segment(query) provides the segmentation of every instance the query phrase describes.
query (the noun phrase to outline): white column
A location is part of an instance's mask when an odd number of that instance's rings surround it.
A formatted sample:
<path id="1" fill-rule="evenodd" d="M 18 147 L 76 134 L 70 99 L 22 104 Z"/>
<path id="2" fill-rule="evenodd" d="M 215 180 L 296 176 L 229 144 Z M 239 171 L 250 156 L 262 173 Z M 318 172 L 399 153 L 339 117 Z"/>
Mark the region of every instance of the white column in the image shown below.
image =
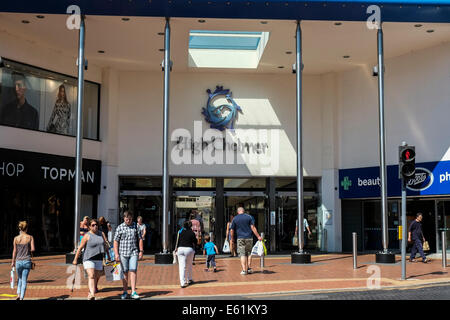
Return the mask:
<path id="1" fill-rule="evenodd" d="M 98 217 L 103 216 L 112 224 L 114 229 L 119 223 L 118 216 L 119 201 L 118 164 L 118 117 L 119 85 L 119 75 L 116 70 L 109 68 L 104 68 L 102 74 L 101 102 L 100 111 L 100 131 L 102 168 L 101 187 L 98 203 Z"/>
<path id="2" fill-rule="evenodd" d="M 321 184 L 323 227 L 326 231 L 327 235 L 327 239 L 326 248 L 328 252 L 342 252 L 341 202 L 339 196 L 339 180 L 338 171 L 339 149 L 338 128 L 337 124 L 339 107 L 337 75 L 334 72 L 321 76 L 322 92 L 321 100 L 322 122 L 322 179 Z M 321 250 L 326 249 L 323 244 Z"/>

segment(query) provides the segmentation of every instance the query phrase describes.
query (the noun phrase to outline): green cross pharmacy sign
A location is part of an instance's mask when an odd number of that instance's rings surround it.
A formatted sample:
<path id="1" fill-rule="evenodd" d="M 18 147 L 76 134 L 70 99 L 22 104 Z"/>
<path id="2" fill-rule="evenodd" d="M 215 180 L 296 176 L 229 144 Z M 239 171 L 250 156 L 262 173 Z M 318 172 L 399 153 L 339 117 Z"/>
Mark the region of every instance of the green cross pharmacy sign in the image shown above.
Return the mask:
<path id="1" fill-rule="evenodd" d="M 352 185 L 352 181 L 350 180 L 349 180 L 348 176 L 345 176 L 343 181 L 341 181 L 341 185 L 346 191 L 350 189 L 348 188 Z"/>

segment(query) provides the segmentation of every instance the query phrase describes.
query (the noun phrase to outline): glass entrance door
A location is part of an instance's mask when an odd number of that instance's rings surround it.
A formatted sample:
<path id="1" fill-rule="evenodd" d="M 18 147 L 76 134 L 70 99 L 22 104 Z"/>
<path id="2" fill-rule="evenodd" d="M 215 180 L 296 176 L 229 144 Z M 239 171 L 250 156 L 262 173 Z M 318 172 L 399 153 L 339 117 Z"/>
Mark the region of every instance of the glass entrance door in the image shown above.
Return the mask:
<path id="1" fill-rule="evenodd" d="M 437 208 L 438 214 L 437 219 L 438 241 L 438 249 L 441 253 L 442 251 L 442 231 L 445 231 L 446 235 L 447 251 L 449 251 L 450 249 L 450 200 L 443 200 L 441 201 L 437 201 Z"/>
<path id="2" fill-rule="evenodd" d="M 297 198 L 296 193 L 278 193 L 276 198 L 277 210 L 277 237 L 279 245 L 277 250 L 288 251 L 294 250 L 298 247 L 293 245 L 292 240 L 295 233 L 296 222 L 298 218 L 297 203 Z M 308 195 L 304 194 L 304 217 L 306 219 L 312 234 L 307 240 L 305 244 L 304 249 L 311 251 L 320 250 L 322 238 L 322 229 L 320 221 L 318 219 L 319 200 L 318 196 L 314 194 Z"/>
<path id="3" fill-rule="evenodd" d="M 173 234 L 176 238 L 176 231 L 180 229 L 183 225 L 184 221 L 188 220 L 191 213 L 195 213 L 201 219 L 202 231 L 202 235 L 207 234 L 212 235 L 214 240 L 215 230 L 216 211 L 215 208 L 215 196 L 213 192 L 196 191 L 198 192 L 190 191 L 176 191 L 173 200 L 174 201 L 173 208 L 173 215 L 175 223 L 173 225 Z"/>
<path id="4" fill-rule="evenodd" d="M 159 195 L 148 195 L 153 193 L 152 192 L 138 191 L 132 191 L 126 192 L 127 191 L 121 193 L 120 200 L 120 206 L 121 218 L 124 210 L 129 210 L 133 212 L 134 217 L 133 221 L 136 221 L 138 216 L 143 217 L 143 222 L 146 226 L 146 234 L 144 244 L 145 253 L 152 253 L 161 252 L 162 244 L 161 246 L 162 218 L 161 212 L 162 210 L 162 197 Z M 119 223 L 124 222 L 119 220 Z"/>
<path id="5" fill-rule="evenodd" d="M 225 198 L 224 196 L 225 205 L 224 205 L 226 216 L 225 229 L 227 221 L 230 221 L 231 214 L 236 215 L 238 207 L 243 207 L 246 213 L 250 214 L 254 218 L 256 227 L 259 234 L 264 233 L 264 237 L 266 240 L 266 247 L 270 248 L 270 230 L 269 225 L 268 204 L 268 200 L 263 192 L 225 192 Z M 258 240 L 254 235 L 254 241 Z"/>

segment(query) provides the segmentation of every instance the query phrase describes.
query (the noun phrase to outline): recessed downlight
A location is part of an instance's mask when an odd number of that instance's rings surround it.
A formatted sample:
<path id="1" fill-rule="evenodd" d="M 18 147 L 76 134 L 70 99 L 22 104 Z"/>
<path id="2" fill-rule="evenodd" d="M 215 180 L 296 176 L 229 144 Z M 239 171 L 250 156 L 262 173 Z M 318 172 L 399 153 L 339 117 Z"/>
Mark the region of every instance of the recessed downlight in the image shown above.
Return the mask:
<path id="1" fill-rule="evenodd" d="M 348 55 L 344 55 L 343 57 L 344 59 L 348 59 L 351 57 Z"/>
<path id="2" fill-rule="evenodd" d="M 163 32 L 158 32 L 157 34 L 160 36 L 164 36 L 166 34 Z"/>
<path id="3" fill-rule="evenodd" d="M 292 54 L 292 51 L 286 51 L 285 53 L 289 55 L 290 54 Z"/>
<path id="4" fill-rule="evenodd" d="M 260 23 L 264 25 L 268 24 L 268 21 L 260 21 Z"/>
<path id="5" fill-rule="evenodd" d="M 433 29 L 429 29 L 431 30 L 427 30 L 427 33 L 432 33 L 436 30 Z"/>
<path id="6" fill-rule="evenodd" d="M 285 67 L 283 66 L 278 66 L 279 69 L 283 69 Z"/>
<path id="7" fill-rule="evenodd" d="M 106 52 L 103 50 L 98 50 L 98 53 L 102 54 Z"/>
<path id="8" fill-rule="evenodd" d="M 423 26 L 422 24 L 415 24 L 414 27 L 419 28 Z"/>
<path id="9" fill-rule="evenodd" d="M 159 49 L 160 52 L 164 52 L 166 50 L 164 49 Z"/>
<path id="10" fill-rule="evenodd" d="M 201 19 L 197 21 L 200 23 L 204 23 L 207 21 L 205 20 Z"/>
<path id="11" fill-rule="evenodd" d="M 334 25 L 339 26 L 343 25 L 342 24 L 342 22 L 335 22 Z"/>
<path id="12" fill-rule="evenodd" d="M 31 23 L 27 20 L 22 20 L 21 22 L 24 24 L 28 24 Z"/>
<path id="13" fill-rule="evenodd" d="M 36 18 L 40 19 L 44 19 L 46 17 L 42 15 L 37 15 Z"/>
<path id="14" fill-rule="evenodd" d="M 130 18 L 125 17 L 121 19 L 123 20 L 121 21 L 130 21 Z"/>

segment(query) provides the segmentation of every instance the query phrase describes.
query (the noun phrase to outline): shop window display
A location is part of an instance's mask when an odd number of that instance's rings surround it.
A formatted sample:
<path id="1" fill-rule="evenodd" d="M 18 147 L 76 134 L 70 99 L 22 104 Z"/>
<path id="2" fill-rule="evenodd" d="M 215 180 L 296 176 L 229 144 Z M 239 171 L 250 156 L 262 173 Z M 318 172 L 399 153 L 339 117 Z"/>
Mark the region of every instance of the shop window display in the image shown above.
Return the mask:
<path id="1" fill-rule="evenodd" d="M 0 124 L 4 125 L 48 132 L 65 135 L 76 136 L 77 102 L 77 79 L 8 60 L 5 60 L 0 75 Z M 99 85 L 85 80 L 84 89 L 83 120 L 83 137 L 96 140 L 98 135 Z"/>

